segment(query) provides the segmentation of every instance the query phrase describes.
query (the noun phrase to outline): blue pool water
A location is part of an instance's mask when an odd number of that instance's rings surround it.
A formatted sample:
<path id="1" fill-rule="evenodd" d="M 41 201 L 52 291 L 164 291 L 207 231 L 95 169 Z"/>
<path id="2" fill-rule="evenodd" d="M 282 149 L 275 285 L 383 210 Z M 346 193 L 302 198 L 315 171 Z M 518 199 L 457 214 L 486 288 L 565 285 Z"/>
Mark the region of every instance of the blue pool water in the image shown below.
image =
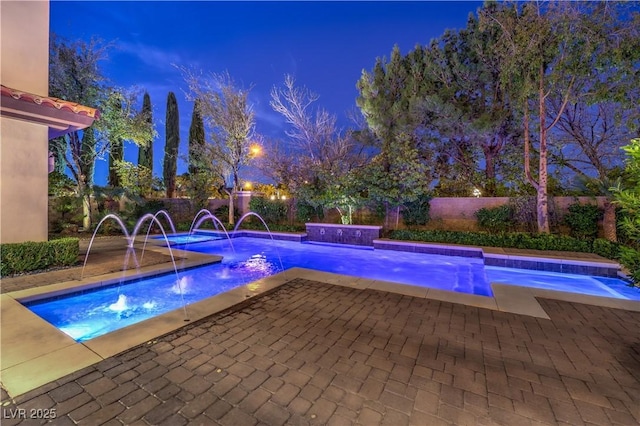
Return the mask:
<path id="1" fill-rule="evenodd" d="M 203 242 L 219 240 L 223 238 L 218 236 L 213 235 L 199 234 L 193 234 L 189 235 L 186 234 L 182 235 L 172 235 L 168 237 L 168 239 L 171 245 L 184 245 Z M 164 236 L 157 236 L 152 238 L 164 242 Z"/>
<path id="2" fill-rule="evenodd" d="M 182 299 L 189 304 L 293 267 L 300 267 L 366 278 L 487 296 L 491 296 L 490 282 L 496 282 L 611 297 L 640 300 L 640 292 L 619 280 L 605 278 L 484 266 L 481 259 L 467 258 L 359 248 L 354 248 L 241 237 L 230 240 L 218 239 L 178 246 L 189 250 L 224 256 L 222 263 L 187 270 L 163 275 L 59 299 L 46 300 L 27 303 L 28 308 L 78 341 L 84 341 L 169 311 L 183 308 Z"/>

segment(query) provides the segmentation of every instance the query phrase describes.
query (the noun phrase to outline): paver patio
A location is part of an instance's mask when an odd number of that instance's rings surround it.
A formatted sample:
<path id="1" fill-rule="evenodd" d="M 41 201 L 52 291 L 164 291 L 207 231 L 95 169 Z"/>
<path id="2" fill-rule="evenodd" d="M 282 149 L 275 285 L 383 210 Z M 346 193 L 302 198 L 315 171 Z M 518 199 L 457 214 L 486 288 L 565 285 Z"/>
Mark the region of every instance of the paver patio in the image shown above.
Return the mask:
<path id="1" fill-rule="evenodd" d="M 434 425 L 444 424 L 513 425 L 555 424 L 640 425 L 640 312 L 544 298 L 537 298 L 549 319 L 382 291 L 330 284 L 298 277 L 276 289 L 133 348 L 11 399 L 2 389 L 2 425 L 45 423 L 44 414 L 55 415 L 54 424 L 279 425 L 291 424 Z M 108 253 L 117 243 L 102 243 L 103 261 L 92 273 L 113 270 Z M 38 283 L 37 274 L 11 284 L 22 289 Z M 147 261 L 163 262 L 161 253 Z"/>
<path id="2" fill-rule="evenodd" d="M 3 395 L 3 425 L 29 423 L 34 420 L 7 418 L 22 412 L 27 418 L 32 410 L 55 409 L 55 424 L 216 424 L 231 425 L 337 424 L 389 425 L 482 424 L 522 425 L 533 424 L 639 424 L 640 420 L 640 313 L 551 300 L 540 300 L 550 320 L 371 290 L 362 290 L 298 279 L 272 292 L 91 366 L 12 400 Z"/>

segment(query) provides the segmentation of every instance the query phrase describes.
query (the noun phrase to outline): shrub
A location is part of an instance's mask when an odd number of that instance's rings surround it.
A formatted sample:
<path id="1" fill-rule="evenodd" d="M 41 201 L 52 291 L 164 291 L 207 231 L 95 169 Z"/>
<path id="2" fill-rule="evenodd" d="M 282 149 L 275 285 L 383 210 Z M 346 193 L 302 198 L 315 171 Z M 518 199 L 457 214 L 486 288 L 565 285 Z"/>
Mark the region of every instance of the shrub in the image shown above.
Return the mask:
<path id="1" fill-rule="evenodd" d="M 640 287 L 640 251 L 627 247 L 622 246 L 620 249 L 620 263 L 628 269 L 630 273 L 630 277 L 634 284 L 636 286 Z"/>
<path id="2" fill-rule="evenodd" d="M 620 259 L 621 244 L 609 241 L 605 239 L 595 239 L 593 242 L 593 253 L 609 259 Z"/>
<path id="3" fill-rule="evenodd" d="M 50 227 L 49 231 L 53 233 L 59 233 L 71 226 L 81 224 L 83 219 L 82 206 L 82 198 L 69 195 L 63 195 L 48 199 L 51 206 L 51 212 L 54 213 L 50 218 Z"/>
<path id="4" fill-rule="evenodd" d="M 390 233 L 390 238 L 396 239 L 444 243 L 448 243 L 477 246 L 500 247 L 560 251 L 592 252 L 592 245 L 590 241 L 576 239 L 571 237 L 548 234 L 504 233 L 470 232 L 459 232 L 435 230 L 423 231 L 397 230 Z"/>
<path id="5" fill-rule="evenodd" d="M 288 201 L 280 200 L 271 200 L 264 197 L 252 197 L 249 204 L 250 210 L 260 215 L 268 225 L 286 222 L 289 203 Z"/>
<path id="6" fill-rule="evenodd" d="M 412 202 L 405 203 L 404 207 L 402 210 L 402 215 L 404 223 L 408 226 L 423 226 L 427 224 L 430 218 L 430 204 L 431 196 L 427 195 L 421 195 L 419 198 Z"/>
<path id="7" fill-rule="evenodd" d="M 538 232 L 537 217 L 537 204 L 536 197 L 528 196 L 522 196 L 510 199 L 509 204 L 513 210 L 512 219 L 512 223 L 515 230 L 532 233 Z M 554 201 L 551 196 L 548 201 L 549 226 L 553 229 L 557 228 L 558 223 Z"/>
<path id="8" fill-rule="evenodd" d="M 597 237 L 598 229 L 598 221 L 602 216 L 602 212 L 596 205 L 588 204 L 582 204 L 574 203 L 569 206 L 568 212 L 564 217 L 564 222 L 570 229 L 571 236 L 578 238 L 585 238 L 594 239 Z"/>
<path id="9" fill-rule="evenodd" d="M 513 213 L 514 215 L 513 207 L 509 205 L 503 205 L 492 208 L 480 208 L 475 214 L 478 221 L 478 224 L 481 229 L 491 232 L 502 232 L 513 229 L 514 225 L 513 220 Z"/>
<path id="10" fill-rule="evenodd" d="M 48 268 L 54 266 L 67 266 L 75 264 L 78 258 L 79 252 L 79 240 L 76 238 L 63 238 L 49 241 L 41 242 L 9 243 L 0 245 L 0 275 L 5 276 L 25 272 Z"/>
<path id="11" fill-rule="evenodd" d="M 296 202 L 296 219 L 301 222 L 305 223 L 310 222 L 318 222 L 324 220 L 324 212 L 322 208 L 313 206 L 309 203 L 299 198 Z"/>
<path id="12" fill-rule="evenodd" d="M 224 204 L 215 209 L 212 213 L 223 223 L 225 227 L 233 229 L 233 225 L 229 226 L 230 225 L 228 220 L 229 218 L 229 204 Z M 240 217 L 240 212 L 237 204 L 234 208 L 234 222 L 238 223 L 237 222 Z M 206 221 L 206 223 L 210 223 L 210 221 Z"/>
<path id="13" fill-rule="evenodd" d="M 162 200 L 147 200 L 140 198 L 132 199 L 132 202 L 127 203 L 124 211 L 119 213 L 127 225 L 131 229 L 144 214 L 155 214 L 161 210 L 166 210 L 166 206 Z M 158 218 L 162 223 L 168 233 L 170 229 L 163 216 L 159 216 Z"/>
<path id="14" fill-rule="evenodd" d="M 516 229 L 520 231 L 531 232 L 537 232 L 536 203 L 536 197 L 522 196 L 510 199 L 509 204 L 511 206 L 513 213 L 512 219 L 516 225 Z"/>

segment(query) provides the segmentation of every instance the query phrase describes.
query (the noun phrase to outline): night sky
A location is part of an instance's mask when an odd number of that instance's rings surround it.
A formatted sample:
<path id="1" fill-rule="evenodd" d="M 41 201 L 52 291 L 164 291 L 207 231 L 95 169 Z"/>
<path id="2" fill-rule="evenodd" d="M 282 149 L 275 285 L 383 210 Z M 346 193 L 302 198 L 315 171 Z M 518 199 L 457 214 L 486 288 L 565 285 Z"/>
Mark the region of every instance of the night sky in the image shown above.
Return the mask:
<path id="1" fill-rule="evenodd" d="M 50 31 L 68 40 L 98 38 L 114 44 L 107 59 L 99 64 L 113 85 L 124 87 L 136 86 L 149 92 L 153 108 L 153 116 L 158 136 L 154 144 L 154 175 L 161 176 L 164 145 L 165 110 L 168 91 L 174 91 L 178 99 L 181 131 L 180 152 L 186 153 L 193 104 L 186 100 L 184 79 L 175 65 L 216 73 L 228 71 L 235 81 L 245 88 L 252 87 L 250 99 L 257 117 L 256 131 L 270 137 L 284 137 L 285 123 L 269 106 L 269 92 L 274 85 L 281 85 L 286 73 L 294 75 L 297 85 L 306 87 L 321 96 L 316 104 L 337 115 L 340 126 L 348 127 L 347 111 L 355 109 L 356 83 L 364 69 L 370 72 L 377 57 L 387 57 L 396 43 L 404 54 L 418 44 L 427 44 L 446 30 L 466 27 L 467 16 L 481 6 L 480 2 L 225 2 L 77 1 L 68 2 L 52 0 L 50 4 Z M 100 185 L 106 184 L 106 161 L 98 161 L 95 182 Z M 138 149 L 130 144 L 125 151 L 125 160 L 136 163 Z M 186 171 L 185 163 L 179 160 L 178 175 Z"/>

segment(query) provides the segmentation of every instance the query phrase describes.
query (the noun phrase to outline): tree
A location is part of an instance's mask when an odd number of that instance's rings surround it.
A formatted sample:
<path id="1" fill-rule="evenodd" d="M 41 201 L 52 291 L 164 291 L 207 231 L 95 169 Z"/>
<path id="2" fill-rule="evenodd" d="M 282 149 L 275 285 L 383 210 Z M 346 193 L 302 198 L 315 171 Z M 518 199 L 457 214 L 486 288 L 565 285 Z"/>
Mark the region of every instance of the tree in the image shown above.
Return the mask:
<path id="1" fill-rule="evenodd" d="M 139 146 L 138 155 L 138 160 L 137 162 L 139 166 L 144 167 L 148 169 L 153 173 L 153 139 L 149 139 L 143 143 Z M 149 126 L 153 126 L 152 115 L 152 108 L 151 103 L 150 96 L 146 91 L 143 98 L 142 113 L 143 117 L 147 122 Z"/>
<path id="2" fill-rule="evenodd" d="M 111 140 L 127 140 L 138 143 L 153 136 L 154 132 L 152 127 L 142 119 L 141 115 L 135 108 L 137 93 L 134 89 L 124 89 L 110 86 L 98 67 L 99 61 L 105 58 L 108 45 L 94 39 L 88 42 L 81 41 L 67 42 L 53 35 L 51 39 L 49 61 L 49 94 L 58 98 L 98 108 L 101 114 L 99 119 L 88 130 L 71 132 L 66 136 L 65 163 L 77 187 L 77 193 L 83 197 L 84 225 L 86 229 L 90 228 L 92 221 L 92 213 L 90 199 L 93 189 L 93 173 L 96 160 L 109 151 Z"/>
<path id="3" fill-rule="evenodd" d="M 177 101 L 174 92 L 169 92 L 167 100 L 166 121 L 166 136 L 163 174 L 167 198 L 173 198 L 175 193 L 177 166 L 177 162 L 180 138 L 179 135 L 179 118 Z"/>
<path id="4" fill-rule="evenodd" d="M 441 38 L 434 40 L 425 48 L 418 46 L 405 57 L 411 84 L 415 86 L 422 86 L 422 100 L 412 101 L 415 105 L 416 121 L 422 123 L 423 132 L 434 140 L 434 146 L 438 154 L 436 168 L 440 187 L 448 181 L 463 182 L 467 185 L 465 193 L 469 194 L 469 187 L 484 189 L 483 193 L 488 196 L 496 196 L 499 171 L 506 171 L 510 158 L 510 152 L 514 151 L 519 134 L 510 100 L 500 86 L 499 73 L 502 59 L 495 53 L 494 46 L 497 38 L 496 31 L 480 31 L 477 18 L 470 16 L 466 28 L 459 31 L 447 31 Z"/>
<path id="5" fill-rule="evenodd" d="M 290 127 L 286 132 L 289 139 L 285 147 L 275 146 L 269 148 L 266 163 L 278 176 L 278 181 L 286 184 L 287 188 L 314 207 L 337 208 L 344 223 L 351 223 L 351 213 L 361 202 L 353 177 L 355 170 L 363 166 L 368 158 L 363 143 L 359 140 L 356 132 L 351 131 L 341 134 L 336 127 L 336 117 L 322 108 L 316 108 L 314 104 L 320 97 L 304 87 L 296 87 L 294 77 L 285 74 L 284 87 L 272 87 L 270 104 L 275 111 L 281 114 Z"/>
<path id="6" fill-rule="evenodd" d="M 507 4 L 490 3 L 479 11 L 483 29 L 491 29 L 499 34 L 496 50 L 502 58 L 501 77 L 502 86 L 522 112 L 523 122 L 525 173 L 528 182 L 535 188 L 537 195 L 537 219 L 539 232 L 549 233 L 548 196 L 547 192 L 549 147 L 551 131 L 558 123 L 567 106 L 581 93 L 581 84 L 589 80 L 601 100 L 621 96 L 619 81 L 630 78 L 637 63 L 638 23 L 637 14 L 632 13 L 631 18 L 621 19 L 621 3 L 587 2 L 551 2 L 543 4 L 536 2 Z M 531 131 L 535 124 L 536 131 L 538 164 L 537 177 L 532 173 L 530 164 L 533 139 Z M 549 117 L 551 101 L 556 101 L 555 115 Z"/>
<path id="7" fill-rule="evenodd" d="M 204 124 L 200 110 L 200 101 L 196 98 L 194 105 L 189 133 L 188 145 L 189 149 L 188 153 L 189 155 L 188 161 L 190 174 L 196 174 L 201 167 L 198 163 L 199 161 L 198 157 L 202 148 L 206 144 Z"/>
<path id="8" fill-rule="evenodd" d="M 389 226 L 388 222 L 390 209 L 395 208 L 399 210 L 403 203 L 415 201 L 419 197 L 426 194 L 433 179 L 433 169 L 426 165 L 433 164 L 432 151 L 429 146 L 429 139 L 423 137 L 422 128 L 423 117 L 415 112 L 418 104 L 422 102 L 426 87 L 420 84 L 420 76 L 425 75 L 419 67 L 424 67 L 424 63 L 415 62 L 416 68 L 408 67 L 396 45 L 388 62 L 384 59 L 378 59 L 371 73 L 364 71 L 357 85 L 360 95 L 356 101 L 374 135 L 379 153 L 361 174 L 361 178 L 368 191 L 369 198 L 380 202 L 385 206 L 386 214 L 385 227 Z"/>
<path id="9" fill-rule="evenodd" d="M 628 186 L 624 188 L 620 186 L 611 189 L 614 193 L 615 203 L 620 206 L 625 215 L 622 222 L 622 225 L 630 237 L 635 240 L 636 246 L 640 245 L 640 139 L 633 139 L 630 143 L 622 148 L 625 152 L 627 156 L 625 170 L 628 180 Z M 636 285 L 640 285 L 640 252 L 630 248 L 622 248 L 621 249 L 621 262 L 629 268 L 632 277 Z"/>
<path id="10" fill-rule="evenodd" d="M 108 183 L 112 188 L 121 187 L 121 183 L 119 178 L 118 169 L 116 165 L 124 160 L 124 142 L 121 138 L 111 141 L 109 153 L 108 172 Z M 121 105 L 115 105 L 115 108 L 121 108 Z"/>
<path id="11" fill-rule="evenodd" d="M 55 159 L 54 162 L 54 171 L 61 174 L 64 174 L 66 168 L 65 157 L 65 153 L 67 145 L 66 140 L 64 136 L 60 136 L 49 140 L 49 150 L 53 155 Z"/>
<path id="12" fill-rule="evenodd" d="M 428 188 L 425 178 L 425 165 L 420 161 L 417 149 L 413 146 L 410 136 L 399 134 L 392 150 L 384 150 L 369 163 L 360 174 L 359 180 L 368 193 L 368 198 L 384 205 L 386 210 L 385 221 L 385 227 L 389 228 L 389 214 L 392 208 L 397 208 L 396 223 L 397 228 L 399 217 L 399 212 L 403 204 L 413 202 L 428 193 Z"/>
<path id="13" fill-rule="evenodd" d="M 214 171 L 212 162 L 207 153 L 204 124 L 201 112 L 200 100 L 196 99 L 194 105 L 189 133 L 188 167 L 187 192 L 191 199 L 194 210 L 198 211 L 203 208 L 207 207 L 209 198 L 213 195 L 217 193 L 217 187 L 224 184 L 220 177 L 221 171 Z"/>
<path id="14" fill-rule="evenodd" d="M 632 117 L 640 117 L 640 111 L 636 105 L 627 106 L 617 102 L 598 102 L 590 105 L 585 98 L 567 105 L 553 132 L 555 143 L 550 152 L 550 162 L 561 167 L 575 176 L 585 178 L 605 179 L 615 170 L 621 168 L 624 158 L 620 148 L 628 143 L 634 133 L 634 128 L 626 124 Z M 550 110 L 552 114 L 555 109 L 556 105 L 551 101 Z"/>
<path id="15" fill-rule="evenodd" d="M 127 161 L 120 160 L 115 162 L 113 166 L 117 175 L 121 187 L 126 190 L 126 195 L 133 197 L 136 203 L 140 202 L 139 198 L 143 198 L 150 193 L 153 181 L 151 170 L 144 166 L 136 165 Z"/>
<path id="16" fill-rule="evenodd" d="M 627 214 L 623 220 L 623 224 L 628 234 L 638 242 L 640 242 L 640 139 L 633 139 L 630 143 L 622 148 L 627 156 L 625 170 L 628 180 L 628 185 L 625 189 L 619 186 L 611 189 L 614 193 L 615 201 L 621 208 Z"/>
<path id="17" fill-rule="evenodd" d="M 356 85 L 359 92 L 356 102 L 370 130 L 375 136 L 375 145 L 381 152 L 390 152 L 396 142 L 400 137 L 418 151 L 418 160 L 423 163 L 426 183 L 430 185 L 437 176 L 436 163 L 436 152 L 433 136 L 425 133 L 425 125 L 431 118 L 424 113 L 425 98 L 433 94 L 434 80 L 429 74 L 427 68 L 427 60 L 422 49 L 416 49 L 410 55 L 403 57 L 397 45 L 393 47 L 389 61 L 385 58 L 378 58 L 371 72 L 363 71 Z"/>
<path id="18" fill-rule="evenodd" d="M 183 72 L 190 91 L 190 98 L 199 100 L 200 111 L 206 125 L 211 143 L 207 145 L 208 157 L 216 168 L 223 171 L 223 180 L 227 183 L 225 189 L 230 199 L 229 218 L 229 223 L 234 224 L 234 206 L 233 201 L 236 191 L 240 190 L 240 182 L 239 173 L 241 166 L 248 164 L 251 157 L 250 149 L 254 135 L 255 117 L 253 110 L 248 101 L 249 89 L 239 88 L 228 73 L 218 74 L 210 74 L 207 78 L 203 78 L 183 68 Z"/>

